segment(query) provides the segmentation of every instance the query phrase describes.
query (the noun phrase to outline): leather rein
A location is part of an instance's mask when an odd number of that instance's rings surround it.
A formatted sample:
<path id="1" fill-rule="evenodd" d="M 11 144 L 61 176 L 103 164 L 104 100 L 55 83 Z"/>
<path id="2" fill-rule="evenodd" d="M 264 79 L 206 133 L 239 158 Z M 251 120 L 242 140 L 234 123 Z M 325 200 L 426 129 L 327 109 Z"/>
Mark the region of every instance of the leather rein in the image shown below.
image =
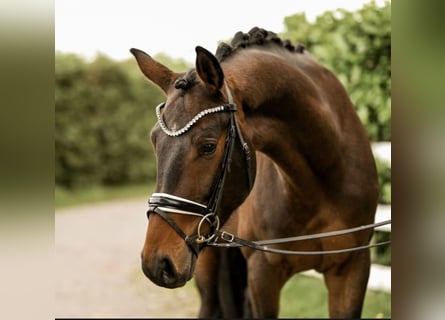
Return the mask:
<path id="1" fill-rule="evenodd" d="M 374 228 L 391 223 L 391 219 L 382 222 L 341 230 L 309 235 L 260 241 L 251 241 L 243 239 L 225 231 L 221 231 L 219 219 L 216 213 L 220 203 L 227 174 L 230 168 L 235 140 L 238 139 L 244 152 L 249 190 L 253 188 L 253 179 L 251 169 L 251 161 L 250 150 L 244 139 L 238 124 L 235 113 L 237 109 L 227 84 L 225 86 L 228 103 L 201 111 L 181 129 L 173 131 L 167 128 L 160 111 L 165 107 L 165 102 L 155 107 L 159 125 L 163 132 L 172 138 L 186 133 L 199 119 L 210 114 L 222 112 L 228 112 L 230 116 L 225 144 L 224 153 L 218 176 L 214 184 L 210 199 L 207 206 L 178 196 L 165 193 L 153 193 L 148 202 L 147 218 L 153 213 L 158 215 L 173 228 L 176 232 L 186 243 L 196 256 L 202 247 L 209 246 L 226 248 L 246 246 L 256 250 L 281 254 L 307 255 L 340 253 L 361 250 L 377 246 L 390 244 L 392 241 L 387 241 L 344 249 L 317 251 L 298 251 L 282 250 L 268 247 L 267 245 L 284 243 L 335 236 Z M 200 217 L 196 235 L 190 236 L 183 231 L 169 215 L 169 213 Z M 205 224 L 209 224 L 210 230 L 206 235 L 202 233 L 202 228 Z"/>

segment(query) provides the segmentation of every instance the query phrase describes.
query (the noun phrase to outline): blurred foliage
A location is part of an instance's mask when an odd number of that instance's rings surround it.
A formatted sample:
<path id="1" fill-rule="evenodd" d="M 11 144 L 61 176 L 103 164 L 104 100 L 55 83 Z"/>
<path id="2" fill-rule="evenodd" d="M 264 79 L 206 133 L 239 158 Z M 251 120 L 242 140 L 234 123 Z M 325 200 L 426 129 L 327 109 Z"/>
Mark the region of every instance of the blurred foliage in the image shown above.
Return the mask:
<path id="1" fill-rule="evenodd" d="M 379 203 L 386 204 L 391 204 L 391 167 L 386 161 L 375 158 L 378 175 L 378 179 L 380 192 L 379 197 Z M 371 259 L 372 263 L 390 266 L 391 264 L 391 245 L 381 246 L 375 247 L 371 249 Z M 374 243 L 382 242 L 386 241 L 391 240 L 391 232 L 381 231 L 375 231 L 372 241 Z"/>
<path id="2" fill-rule="evenodd" d="M 378 246 L 371 248 L 371 262 L 375 264 L 391 266 L 391 245 L 381 245 L 383 246 Z M 391 240 L 391 232 L 383 231 L 375 231 L 371 241 L 373 243 L 378 243 L 387 241 Z"/>
<path id="3" fill-rule="evenodd" d="M 161 91 L 144 80 L 135 62 L 131 60 L 116 62 L 103 55 L 98 55 L 91 64 L 76 55 L 56 53 L 55 62 L 55 183 L 66 188 L 78 188 L 93 185 L 112 185 L 142 182 L 155 177 L 155 159 L 150 145 L 149 132 L 155 122 L 154 107 L 164 99 Z"/>
<path id="4" fill-rule="evenodd" d="M 379 203 L 386 204 L 390 204 L 391 202 L 391 168 L 389 164 L 385 161 L 375 158 L 376 165 L 378 174 L 378 180 L 380 192 L 379 199 Z"/>
<path id="5" fill-rule="evenodd" d="M 93 185 L 112 185 L 140 183 L 155 179 L 156 165 L 149 138 L 149 131 L 156 121 L 154 107 L 164 99 L 164 94 L 156 87 L 144 79 L 134 60 L 114 61 L 104 55 L 98 55 L 91 63 L 76 55 L 57 52 L 55 56 L 55 181 L 58 186 L 66 189 L 81 188 Z M 348 90 L 371 140 L 390 140 L 390 89 L 390 58 L 391 52 L 390 3 L 381 9 L 372 3 L 357 12 L 337 11 L 324 13 L 312 24 L 307 21 L 304 15 L 299 14 L 284 18 L 288 30 L 282 36 L 296 42 L 302 42 L 320 62 L 334 71 Z M 172 59 L 163 53 L 154 57 L 176 71 L 186 71 L 190 66 L 183 60 Z"/>
<path id="6" fill-rule="evenodd" d="M 172 58 L 166 54 L 162 53 L 157 53 L 154 57 L 157 61 L 163 64 L 168 67 L 172 70 L 177 71 L 185 71 L 192 67 L 186 60 L 182 59 L 178 59 Z"/>
<path id="7" fill-rule="evenodd" d="M 304 12 L 286 17 L 284 22 L 287 30 L 281 36 L 295 42 L 302 43 L 318 61 L 333 71 L 345 86 L 356 108 L 358 114 L 368 134 L 371 141 L 391 141 L 391 3 L 386 1 L 383 7 L 377 6 L 375 2 L 370 2 L 358 11 L 352 12 L 341 9 L 334 11 L 328 11 L 318 17 L 314 23 L 307 22 Z"/>
<path id="8" fill-rule="evenodd" d="M 146 197 L 154 191 L 154 180 L 150 183 L 145 182 L 137 184 L 113 185 L 112 186 L 94 185 L 83 187 L 84 188 L 69 189 L 56 185 L 54 192 L 54 206 L 56 210 L 68 207 L 101 202 L 117 199 L 121 200 L 128 198 L 139 198 Z"/>

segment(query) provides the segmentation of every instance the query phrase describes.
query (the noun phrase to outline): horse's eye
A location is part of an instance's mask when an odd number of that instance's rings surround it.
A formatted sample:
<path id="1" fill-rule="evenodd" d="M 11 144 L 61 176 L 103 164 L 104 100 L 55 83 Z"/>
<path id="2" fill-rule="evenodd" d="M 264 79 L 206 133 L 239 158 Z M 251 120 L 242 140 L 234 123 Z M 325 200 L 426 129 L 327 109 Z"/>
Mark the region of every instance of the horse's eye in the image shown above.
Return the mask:
<path id="1" fill-rule="evenodd" d="M 205 143 L 199 147 L 199 154 L 203 156 L 206 156 L 211 155 L 215 152 L 216 148 L 216 143 L 211 142 L 207 142 Z"/>

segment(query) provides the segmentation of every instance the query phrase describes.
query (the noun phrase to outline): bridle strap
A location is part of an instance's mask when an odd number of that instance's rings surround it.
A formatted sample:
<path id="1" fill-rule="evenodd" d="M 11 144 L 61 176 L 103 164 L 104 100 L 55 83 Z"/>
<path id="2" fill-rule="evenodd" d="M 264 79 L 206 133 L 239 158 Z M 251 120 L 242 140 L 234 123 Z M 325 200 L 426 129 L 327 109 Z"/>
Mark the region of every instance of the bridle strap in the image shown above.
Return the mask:
<path id="1" fill-rule="evenodd" d="M 246 168 L 248 180 L 248 186 L 249 190 L 251 190 L 253 186 L 254 178 L 252 174 L 252 167 L 251 160 L 252 162 L 250 149 L 243 136 L 239 126 L 238 121 L 236 121 L 236 117 L 234 114 L 235 120 L 234 122 L 235 126 L 236 132 L 242 146 L 244 155 L 245 156 Z"/>
<path id="2" fill-rule="evenodd" d="M 181 238 L 185 241 L 188 246 L 196 256 L 198 255 L 199 251 L 199 247 L 197 242 L 196 241 L 197 236 L 189 237 L 191 236 L 186 235 L 178 225 L 169 216 L 165 211 L 157 207 L 156 207 L 149 209 L 147 212 L 147 216 L 152 212 L 157 214 L 173 228 Z"/>
<path id="3" fill-rule="evenodd" d="M 278 249 L 267 247 L 267 245 L 293 242 L 337 236 L 361 231 L 369 229 L 373 229 L 385 225 L 390 224 L 392 220 L 387 220 L 381 222 L 340 230 L 326 232 L 322 233 L 307 235 L 259 241 L 252 241 L 240 238 L 230 233 L 223 231 L 217 231 L 217 237 L 213 242 L 206 244 L 209 246 L 225 248 L 238 247 L 248 247 L 253 249 L 271 253 L 297 255 L 308 255 L 327 254 L 342 253 L 362 250 L 378 246 L 386 245 L 391 243 L 391 241 L 386 241 L 360 246 L 349 248 L 334 250 L 312 251 L 298 251 Z M 226 243 L 216 242 L 219 239 L 224 240 Z"/>
<path id="4" fill-rule="evenodd" d="M 357 251 L 367 249 L 374 247 L 386 245 L 391 244 L 391 241 L 384 241 L 382 242 L 376 243 L 360 246 L 348 248 L 333 250 L 325 250 L 307 251 L 287 250 L 271 248 L 263 245 L 258 245 L 253 242 L 248 242 L 244 244 L 234 245 L 229 246 L 223 244 L 211 243 L 207 244 L 208 246 L 228 248 L 226 247 L 239 247 L 244 246 L 249 247 L 253 249 L 265 252 L 278 254 L 297 255 L 317 255 L 336 254 Z"/>
<path id="5" fill-rule="evenodd" d="M 245 159 L 248 182 L 248 189 L 251 190 L 253 186 L 253 181 L 251 160 L 250 149 L 243 136 L 236 118 L 236 106 L 234 103 L 232 95 L 227 83 L 225 83 L 226 96 L 229 104 L 234 106 L 234 110 L 230 110 L 230 117 L 225 146 L 225 150 L 218 178 L 212 192 L 208 205 L 209 210 L 215 214 L 216 214 L 222 197 L 222 193 L 227 174 L 230 170 L 235 140 L 236 140 L 237 136 L 242 147 Z"/>
<path id="6" fill-rule="evenodd" d="M 149 200 L 149 207 L 147 213 L 147 217 L 152 213 L 156 213 L 173 228 L 176 232 L 187 244 L 196 256 L 199 251 L 199 244 L 204 244 L 209 242 L 216 237 L 219 226 L 219 219 L 216 214 L 221 202 L 222 194 L 227 175 L 230 170 L 234 145 L 237 135 L 243 147 L 246 157 L 246 161 L 250 161 L 250 153 L 247 145 L 242 136 L 235 117 L 236 106 L 233 102 L 232 96 L 227 83 L 225 86 L 228 103 L 201 111 L 180 130 L 173 131 L 169 129 L 165 123 L 161 114 L 161 110 L 165 104 L 161 104 L 156 108 L 156 112 L 161 129 L 169 136 L 176 137 L 185 133 L 200 119 L 209 114 L 220 112 L 229 112 L 230 118 L 228 126 L 223 158 L 220 167 L 219 173 L 213 187 L 207 206 L 179 197 L 163 193 L 154 193 Z M 179 226 L 169 216 L 167 212 L 196 216 L 201 217 L 198 227 L 198 235 L 191 237 L 185 234 Z M 201 235 L 201 226 L 205 220 L 209 223 L 211 230 L 208 236 Z M 249 188 L 251 188 L 250 179 L 251 181 L 250 172 L 251 164 L 247 163 L 249 178 Z"/>
<path id="7" fill-rule="evenodd" d="M 149 207 L 160 207 L 166 210 L 171 210 L 182 211 L 179 213 L 198 216 L 202 216 L 206 215 L 210 213 L 209 209 L 205 206 L 201 204 L 179 197 L 168 194 L 162 193 L 153 193 L 149 200 Z"/>
<path id="8" fill-rule="evenodd" d="M 233 152 L 236 135 L 236 129 L 235 124 L 236 122 L 234 112 L 230 112 L 230 118 L 225 145 L 225 149 L 218 177 L 216 180 L 214 187 L 207 206 L 209 211 L 215 214 L 219 206 L 222 197 L 222 193 L 227 175 L 230 170 L 231 161 Z"/>
<path id="9" fill-rule="evenodd" d="M 248 186 L 249 190 L 252 190 L 254 178 L 252 174 L 251 154 L 250 149 L 244 138 L 240 128 L 239 125 L 238 121 L 236 119 L 236 115 L 237 114 L 233 113 L 233 119 L 231 119 L 231 125 L 233 124 L 235 128 L 236 132 L 236 134 L 242 146 L 245 158 L 247 175 L 248 177 Z M 226 82 L 225 85 L 227 98 L 230 104 L 234 104 L 232 94 Z"/>

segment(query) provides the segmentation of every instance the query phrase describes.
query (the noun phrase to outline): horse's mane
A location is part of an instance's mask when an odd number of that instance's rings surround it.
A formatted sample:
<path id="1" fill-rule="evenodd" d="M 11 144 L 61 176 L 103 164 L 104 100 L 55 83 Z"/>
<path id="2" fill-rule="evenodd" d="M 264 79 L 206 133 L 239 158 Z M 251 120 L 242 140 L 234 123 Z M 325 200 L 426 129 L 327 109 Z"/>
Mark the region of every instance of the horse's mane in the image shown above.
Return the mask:
<path id="1" fill-rule="evenodd" d="M 281 47 L 293 53 L 303 53 L 305 49 L 304 45 L 300 44 L 294 45 L 288 40 L 282 40 L 276 33 L 257 27 L 253 27 L 247 34 L 240 31 L 235 34 L 230 45 L 224 42 L 220 43 L 216 51 L 215 56 L 219 62 L 221 62 L 230 57 L 240 50 L 254 46 L 266 48 L 270 48 L 270 46 Z M 187 72 L 175 82 L 175 88 L 185 90 L 189 89 L 197 83 L 196 70 L 192 69 Z"/>
<path id="2" fill-rule="evenodd" d="M 284 48 L 291 52 L 302 53 L 304 52 L 305 48 L 302 44 L 293 45 L 289 40 L 282 40 L 276 33 L 257 27 L 253 27 L 248 33 L 244 33 L 240 31 L 236 33 L 232 40 L 230 45 L 226 43 L 221 43 L 218 47 L 215 55 L 217 59 L 221 62 L 227 58 L 231 56 L 236 52 L 241 49 L 253 46 L 261 46 L 265 47 L 270 45 Z"/>

